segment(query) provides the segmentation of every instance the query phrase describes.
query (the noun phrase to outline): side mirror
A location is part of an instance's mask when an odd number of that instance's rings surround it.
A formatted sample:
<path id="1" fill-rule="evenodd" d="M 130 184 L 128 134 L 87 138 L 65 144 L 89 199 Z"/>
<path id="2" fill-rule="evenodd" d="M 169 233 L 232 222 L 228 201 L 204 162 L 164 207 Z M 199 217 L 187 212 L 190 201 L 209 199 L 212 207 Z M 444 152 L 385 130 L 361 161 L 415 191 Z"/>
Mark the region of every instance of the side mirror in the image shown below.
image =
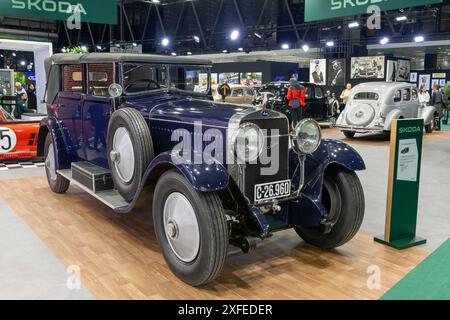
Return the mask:
<path id="1" fill-rule="evenodd" d="M 108 94 L 109 92 L 110 97 L 115 98 L 122 96 L 123 92 L 123 90 L 122 86 L 116 83 L 114 83 L 110 85 L 108 89 Z"/>

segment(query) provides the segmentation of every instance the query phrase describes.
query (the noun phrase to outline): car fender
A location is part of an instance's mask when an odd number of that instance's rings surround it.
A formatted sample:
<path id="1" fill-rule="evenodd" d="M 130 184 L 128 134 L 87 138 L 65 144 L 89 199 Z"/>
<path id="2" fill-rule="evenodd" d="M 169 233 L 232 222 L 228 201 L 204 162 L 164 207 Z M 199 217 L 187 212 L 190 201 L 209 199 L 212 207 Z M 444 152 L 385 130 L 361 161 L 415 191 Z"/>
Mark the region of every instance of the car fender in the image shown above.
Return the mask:
<path id="1" fill-rule="evenodd" d="M 64 139 L 63 133 L 55 118 L 48 117 L 41 120 L 40 127 L 38 135 L 38 155 L 44 156 L 44 152 L 45 140 L 48 134 L 51 134 L 53 143 L 55 158 L 55 162 L 56 170 L 65 169 L 70 168 L 71 159 L 67 156 L 66 149 L 66 144 Z"/>
<path id="2" fill-rule="evenodd" d="M 318 226 L 324 215 L 326 210 L 321 203 L 321 197 L 323 181 L 325 172 L 339 166 L 351 171 L 361 171 L 366 169 L 364 161 L 357 151 L 350 146 L 340 141 L 324 139 L 317 151 L 312 154 L 307 156 L 305 162 L 305 184 L 302 192 L 303 196 L 300 202 L 301 206 L 297 204 L 291 204 L 287 221 L 288 225 Z M 294 189 L 299 188 L 299 173 L 297 172 L 299 162 L 298 155 L 291 149 L 290 156 L 290 175 Z"/>
<path id="3" fill-rule="evenodd" d="M 144 176 L 144 180 L 150 177 L 154 177 L 158 167 L 169 166 L 176 168 L 181 173 L 182 173 L 195 190 L 202 192 L 211 192 L 223 190 L 228 186 L 230 177 L 225 167 L 220 163 L 213 161 L 207 161 L 211 164 L 204 163 L 200 164 L 185 163 L 167 151 L 155 157 L 148 167 Z"/>
<path id="4" fill-rule="evenodd" d="M 432 106 L 425 106 L 424 108 L 423 106 L 419 116 L 420 118 L 424 119 L 424 124 L 427 125 L 433 122 L 434 120 L 434 116 L 436 112 L 436 107 Z"/>
<path id="5" fill-rule="evenodd" d="M 403 117 L 403 115 L 402 111 L 398 109 L 393 109 L 395 110 L 391 110 L 387 115 L 385 120 L 384 131 L 389 131 L 391 130 L 391 126 L 392 120 L 399 119 L 402 117 Z"/>

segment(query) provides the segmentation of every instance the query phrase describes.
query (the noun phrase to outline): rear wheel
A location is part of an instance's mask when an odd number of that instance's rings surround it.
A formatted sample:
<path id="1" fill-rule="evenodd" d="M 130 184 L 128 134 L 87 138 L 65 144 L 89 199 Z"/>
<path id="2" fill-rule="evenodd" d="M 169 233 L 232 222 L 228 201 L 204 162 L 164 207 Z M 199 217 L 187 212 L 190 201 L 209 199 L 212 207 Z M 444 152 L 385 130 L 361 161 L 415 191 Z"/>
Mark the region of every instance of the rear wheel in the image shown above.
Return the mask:
<path id="1" fill-rule="evenodd" d="M 202 193 L 195 190 L 184 177 L 177 170 L 172 170 L 165 173 L 159 180 L 155 188 L 153 206 L 153 218 L 156 235 L 166 261 L 173 273 L 183 281 L 193 286 L 200 286 L 211 282 L 220 274 L 226 258 L 228 245 L 228 230 L 226 216 L 221 201 L 216 193 Z"/>
<path id="2" fill-rule="evenodd" d="M 365 205 L 363 190 L 359 179 L 355 173 L 342 168 L 339 168 L 325 174 L 322 195 L 322 203 L 327 210 L 328 214 L 326 218 L 327 222 L 331 224 L 331 231 L 326 234 L 322 228 L 309 228 L 298 226 L 294 228 L 301 238 L 308 243 L 323 249 L 329 249 L 341 246 L 351 240 L 356 234 L 361 226 L 364 215 Z"/>
<path id="3" fill-rule="evenodd" d="M 353 139 L 356 133 L 351 131 L 343 131 L 343 132 L 346 138 L 347 137 L 349 139 Z"/>
<path id="4" fill-rule="evenodd" d="M 70 181 L 57 173 L 56 168 L 56 162 L 53 144 L 51 134 L 48 134 L 46 138 L 44 147 L 45 165 L 46 174 L 48 183 L 52 191 L 59 194 L 65 193 L 68 189 L 70 185 Z"/>

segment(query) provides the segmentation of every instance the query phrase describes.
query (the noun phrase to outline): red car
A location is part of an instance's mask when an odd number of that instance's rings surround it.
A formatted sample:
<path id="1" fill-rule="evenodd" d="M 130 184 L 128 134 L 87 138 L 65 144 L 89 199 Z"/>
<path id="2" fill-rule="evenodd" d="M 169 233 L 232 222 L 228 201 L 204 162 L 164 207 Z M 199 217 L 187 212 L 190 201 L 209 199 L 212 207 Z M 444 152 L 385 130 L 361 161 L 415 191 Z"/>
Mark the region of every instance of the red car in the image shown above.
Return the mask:
<path id="1" fill-rule="evenodd" d="M 42 115 L 33 115 L 31 116 L 23 115 L 22 119 L 16 119 L 2 107 L 0 107 L 0 160 L 34 158 L 37 156 L 37 143 L 40 120 L 45 116 Z"/>

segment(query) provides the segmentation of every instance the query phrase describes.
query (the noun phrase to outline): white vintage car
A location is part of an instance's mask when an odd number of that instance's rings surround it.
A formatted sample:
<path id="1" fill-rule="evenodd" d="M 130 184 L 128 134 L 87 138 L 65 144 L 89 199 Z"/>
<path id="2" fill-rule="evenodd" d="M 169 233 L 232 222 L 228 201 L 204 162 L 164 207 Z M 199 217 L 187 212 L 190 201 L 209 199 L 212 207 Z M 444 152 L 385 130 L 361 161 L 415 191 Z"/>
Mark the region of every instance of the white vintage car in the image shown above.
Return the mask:
<path id="1" fill-rule="evenodd" d="M 415 85 L 407 83 L 372 82 L 360 84 L 354 87 L 344 110 L 339 117 L 335 126 L 343 131 L 346 137 L 353 138 L 356 133 L 381 133 L 390 131 L 392 120 L 397 119 L 424 118 L 426 133 L 432 133 L 434 126 L 434 115 L 436 111 L 435 107 L 431 106 L 424 106 L 420 105 L 418 97 L 418 91 Z"/>

